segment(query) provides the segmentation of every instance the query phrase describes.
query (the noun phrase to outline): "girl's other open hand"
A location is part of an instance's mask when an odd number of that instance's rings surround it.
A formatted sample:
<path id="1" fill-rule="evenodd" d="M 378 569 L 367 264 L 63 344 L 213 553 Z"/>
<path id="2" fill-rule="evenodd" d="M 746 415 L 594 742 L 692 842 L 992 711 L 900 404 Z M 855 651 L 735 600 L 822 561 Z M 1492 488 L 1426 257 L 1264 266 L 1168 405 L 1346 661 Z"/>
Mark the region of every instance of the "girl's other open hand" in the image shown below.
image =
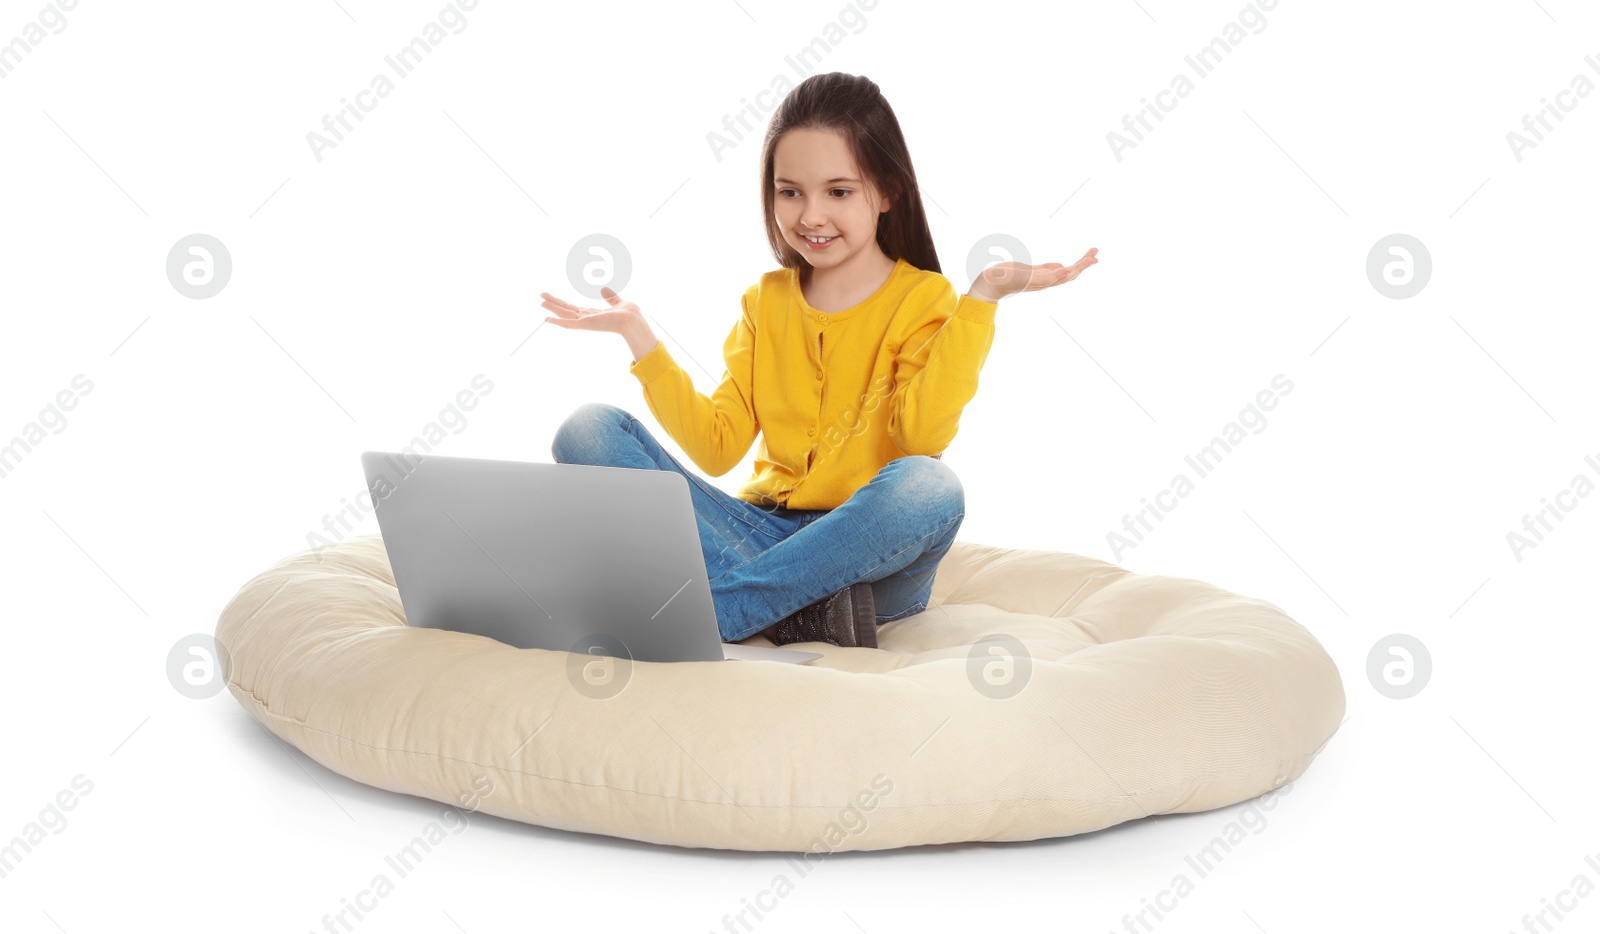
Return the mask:
<path id="1" fill-rule="evenodd" d="M 582 308 L 557 298 L 546 292 L 540 293 L 543 300 L 542 306 L 557 316 L 544 319 L 565 328 L 624 333 L 627 328 L 643 320 L 642 310 L 634 303 L 625 301 L 610 287 L 602 287 L 601 294 L 610 307 L 606 308 Z"/>
<path id="2" fill-rule="evenodd" d="M 997 301 L 1007 295 L 1047 288 L 1070 281 L 1090 266 L 1097 263 L 1098 248 L 1090 248 L 1079 261 L 1070 266 L 1054 263 L 1031 265 L 1014 261 L 994 264 L 983 271 L 974 285 L 974 294 L 989 301 Z"/>

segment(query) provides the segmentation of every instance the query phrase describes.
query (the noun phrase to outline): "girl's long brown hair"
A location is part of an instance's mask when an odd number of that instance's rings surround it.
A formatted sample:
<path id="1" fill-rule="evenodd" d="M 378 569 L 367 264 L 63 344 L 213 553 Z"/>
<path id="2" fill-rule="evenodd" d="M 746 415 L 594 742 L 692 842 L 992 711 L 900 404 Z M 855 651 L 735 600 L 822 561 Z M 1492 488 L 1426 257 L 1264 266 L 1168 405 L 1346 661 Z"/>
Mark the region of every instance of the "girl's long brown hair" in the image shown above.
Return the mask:
<path id="1" fill-rule="evenodd" d="M 892 109 L 874 82 L 862 76 L 834 72 L 807 77 L 785 97 L 770 120 L 763 143 L 761 200 L 766 234 L 776 260 L 783 266 L 797 269 L 802 278 L 807 276 L 810 264 L 782 238 L 775 216 L 775 148 L 786 132 L 798 129 L 831 129 L 842 134 L 859 169 L 878 191 L 893 201 L 890 210 L 879 215 L 876 237 L 878 245 L 890 259 L 903 259 L 917 268 L 942 273 L 925 214 L 917 179 L 902 131 Z"/>

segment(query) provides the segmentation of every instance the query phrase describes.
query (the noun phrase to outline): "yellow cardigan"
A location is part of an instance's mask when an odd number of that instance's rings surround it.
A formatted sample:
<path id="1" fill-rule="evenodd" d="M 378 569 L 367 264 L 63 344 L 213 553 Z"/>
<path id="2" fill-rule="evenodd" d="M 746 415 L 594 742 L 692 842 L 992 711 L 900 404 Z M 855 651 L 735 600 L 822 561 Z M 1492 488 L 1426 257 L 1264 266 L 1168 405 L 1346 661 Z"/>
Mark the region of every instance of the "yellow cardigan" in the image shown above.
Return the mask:
<path id="1" fill-rule="evenodd" d="M 741 462 L 760 431 L 753 473 L 735 496 L 758 505 L 830 510 L 842 504 L 891 460 L 908 455 L 940 455 L 956 436 L 960 413 L 977 391 L 979 374 L 993 342 L 997 304 L 957 295 L 949 279 L 899 259 L 885 284 L 860 304 L 831 314 L 809 307 L 799 286 L 797 270 L 787 267 L 767 272 L 743 294 L 741 317 L 724 342 L 725 374 L 711 396 L 702 395 L 662 342 L 628 367 L 641 384 L 651 413 L 694 463 L 710 476 L 721 476 Z"/>

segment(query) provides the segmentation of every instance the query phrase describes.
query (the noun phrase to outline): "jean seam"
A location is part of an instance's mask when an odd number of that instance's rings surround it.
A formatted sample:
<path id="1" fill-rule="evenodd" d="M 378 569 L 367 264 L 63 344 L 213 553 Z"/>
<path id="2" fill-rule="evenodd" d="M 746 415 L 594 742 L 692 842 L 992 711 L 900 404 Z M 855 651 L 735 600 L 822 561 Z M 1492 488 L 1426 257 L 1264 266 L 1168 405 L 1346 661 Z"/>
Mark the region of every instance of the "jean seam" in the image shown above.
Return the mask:
<path id="1" fill-rule="evenodd" d="M 917 546 L 908 546 L 889 558 L 881 561 L 865 579 L 871 581 L 870 575 L 879 569 Z M 956 516 L 939 527 L 934 537 L 939 537 L 945 529 L 959 524 L 964 518 L 964 510 Z M 926 609 L 927 603 L 922 603 L 915 610 L 904 612 L 882 622 L 890 622 L 908 616 Z"/>
<path id="2" fill-rule="evenodd" d="M 886 623 L 895 621 L 925 611 L 929 604 L 919 601 L 910 608 L 892 617 L 879 619 L 879 623 Z"/>
<path id="3" fill-rule="evenodd" d="M 884 566 L 915 548 L 922 547 L 920 541 L 905 547 L 888 558 L 882 560 L 860 580 L 868 581 L 874 580 L 871 576 Z M 935 533 L 927 537 L 940 537 L 944 531 L 960 522 L 965 517 L 963 512 L 940 526 Z"/>

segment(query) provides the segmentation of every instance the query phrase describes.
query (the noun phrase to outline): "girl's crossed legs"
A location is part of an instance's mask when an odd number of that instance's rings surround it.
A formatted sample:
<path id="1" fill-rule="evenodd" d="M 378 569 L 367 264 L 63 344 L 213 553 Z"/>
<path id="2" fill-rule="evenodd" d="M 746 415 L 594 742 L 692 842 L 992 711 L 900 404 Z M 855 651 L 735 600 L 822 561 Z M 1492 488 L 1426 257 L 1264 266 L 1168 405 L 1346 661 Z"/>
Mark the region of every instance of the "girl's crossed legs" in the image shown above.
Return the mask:
<path id="1" fill-rule="evenodd" d="M 628 411 L 602 402 L 581 405 L 558 429 L 551 448 L 555 462 L 676 471 L 688 479 L 721 635 L 727 643 L 746 639 L 796 611 L 859 581 L 870 581 L 879 624 L 921 612 L 927 607 L 937 566 L 951 546 L 965 513 L 962 487 L 953 470 L 938 459 L 918 454 L 892 460 L 844 503 L 831 510 L 792 510 L 779 506 L 768 508 L 731 496 L 685 468 Z"/>

